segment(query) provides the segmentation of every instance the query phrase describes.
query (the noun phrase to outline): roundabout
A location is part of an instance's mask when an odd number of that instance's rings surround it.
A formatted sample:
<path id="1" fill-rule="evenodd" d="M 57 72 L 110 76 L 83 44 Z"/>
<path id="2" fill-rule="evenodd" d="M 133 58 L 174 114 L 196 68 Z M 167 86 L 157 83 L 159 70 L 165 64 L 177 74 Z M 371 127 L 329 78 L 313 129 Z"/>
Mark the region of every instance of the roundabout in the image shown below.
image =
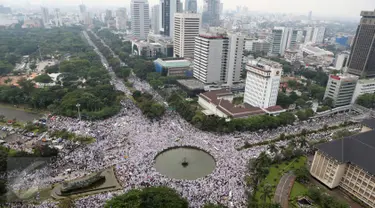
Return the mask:
<path id="1" fill-rule="evenodd" d="M 199 148 L 190 146 L 182 146 L 180 147 L 174 147 L 166 149 L 156 155 L 154 167 L 160 173 L 170 178 L 179 179 L 194 180 L 208 175 L 212 173 L 216 166 L 216 162 L 213 156 L 207 152 Z"/>

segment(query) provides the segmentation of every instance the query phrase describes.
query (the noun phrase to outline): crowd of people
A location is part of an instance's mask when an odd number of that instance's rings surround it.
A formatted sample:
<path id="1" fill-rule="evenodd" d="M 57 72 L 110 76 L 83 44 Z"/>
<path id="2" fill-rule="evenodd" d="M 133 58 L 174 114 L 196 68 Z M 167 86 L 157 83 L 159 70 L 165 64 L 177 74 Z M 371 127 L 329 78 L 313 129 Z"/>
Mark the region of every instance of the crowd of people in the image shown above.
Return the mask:
<path id="1" fill-rule="evenodd" d="M 173 188 L 189 201 L 190 207 L 200 207 L 207 202 L 220 203 L 232 207 L 240 208 L 246 205 L 245 185 L 244 178 L 247 173 L 246 165 L 249 159 L 257 157 L 261 152 L 267 150 L 267 146 L 258 146 L 240 151 L 236 149 L 245 142 L 254 143 L 275 138 L 281 133 L 290 134 L 299 133 L 302 129 L 311 130 L 320 129 L 326 124 L 330 126 L 345 122 L 351 118 L 351 114 L 342 114 L 288 126 L 281 127 L 271 130 L 263 130 L 256 132 L 242 132 L 230 134 L 221 134 L 206 132 L 197 129 L 184 120 L 175 111 L 167 111 L 161 119 L 153 122 L 142 115 L 142 113 L 130 99 L 126 99 L 121 102 L 123 108 L 119 114 L 108 119 L 100 121 L 81 121 L 73 118 L 57 117 L 47 122 L 49 129 L 61 130 L 65 129 L 76 134 L 96 137 L 96 142 L 86 145 L 82 145 L 76 148 L 65 148 L 59 153 L 59 157 L 56 162 L 27 175 L 27 180 L 22 181 L 22 185 L 17 188 L 42 187 L 74 178 L 80 177 L 109 167 L 114 166 L 115 173 L 124 190 L 114 192 L 97 194 L 81 198 L 74 201 L 76 207 L 102 207 L 106 200 L 134 188 L 163 185 Z M 157 172 L 154 166 L 156 155 L 164 149 L 177 146 L 193 146 L 204 150 L 213 156 L 216 162 L 216 167 L 210 175 L 194 180 L 185 180 L 169 178 Z M 148 83 L 132 77 L 133 86 L 139 90 L 147 91 L 158 97 Z M 125 86 L 122 81 L 113 76 L 112 84 L 119 90 L 130 96 L 130 92 Z M 48 205 L 55 206 L 54 202 L 45 202 L 41 207 Z M 307 139 L 319 139 L 318 136 L 309 135 Z M 287 144 L 284 142 L 277 142 L 278 146 Z M 66 173 L 65 169 L 70 169 L 71 173 Z M 323 135 L 330 135 L 329 130 Z"/>

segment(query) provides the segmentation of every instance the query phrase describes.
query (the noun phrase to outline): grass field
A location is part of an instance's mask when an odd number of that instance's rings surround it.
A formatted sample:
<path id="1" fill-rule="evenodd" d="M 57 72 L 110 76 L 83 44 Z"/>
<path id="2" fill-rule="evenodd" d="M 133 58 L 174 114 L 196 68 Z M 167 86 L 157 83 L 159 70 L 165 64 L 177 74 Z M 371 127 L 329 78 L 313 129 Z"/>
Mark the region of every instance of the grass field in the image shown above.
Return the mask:
<path id="1" fill-rule="evenodd" d="M 308 188 L 304 185 L 298 182 L 295 182 L 291 191 L 290 198 L 291 199 L 292 199 L 299 196 L 305 195 L 307 192 Z"/>
<path id="2" fill-rule="evenodd" d="M 292 170 L 295 170 L 305 165 L 307 158 L 303 156 L 300 157 L 295 159 L 287 162 L 284 162 L 280 164 L 275 164 L 270 167 L 269 172 L 269 173 L 266 178 L 262 181 L 260 186 L 256 194 L 256 199 L 260 199 L 261 192 L 262 188 L 265 184 L 269 184 L 272 185 L 273 189 L 273 193 L 274 193 L 278 183 L 283 174 Z M 295 194 L 300 193 L 300 191 L 302 186 L 301 183 L 299 187 L 297 184 L 296 188 L 293 185 L 293 189 L 295 188 Z"/>

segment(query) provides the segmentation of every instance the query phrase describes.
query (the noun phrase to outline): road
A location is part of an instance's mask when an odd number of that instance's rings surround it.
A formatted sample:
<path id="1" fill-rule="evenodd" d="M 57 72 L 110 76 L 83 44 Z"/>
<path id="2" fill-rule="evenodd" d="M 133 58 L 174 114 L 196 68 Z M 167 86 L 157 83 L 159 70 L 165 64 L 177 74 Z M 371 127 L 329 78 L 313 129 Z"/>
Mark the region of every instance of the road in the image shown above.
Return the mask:
<path id="1" fill-rule="evenodd" d="M 168 107 L 168 106 L 165 99 L 155 90 L 150 86 L 148 82 L 140 80 L 135 74 L 132 70 L 131 73 L 129 77 L 128 76 L 128 81 L 132 82 L 133 84 L 133 88 L 135 88 L 135 89 L 143 92 L 145 91 L 152 95 L 154 100 L 163 105 L 166 107 Z M 94 33 L 93 33 L 95 37 L 97 37 L 103 44 L 105 46 L 109 49 L 114 57 L 119 59 L 121 67 L 122 66 L 127 66 L 127 64 L 122 61 L 117 54 L 115 54 L 111 48 L 98 36 Z M 109 71 L 113 73 L 111 69 Z"/>

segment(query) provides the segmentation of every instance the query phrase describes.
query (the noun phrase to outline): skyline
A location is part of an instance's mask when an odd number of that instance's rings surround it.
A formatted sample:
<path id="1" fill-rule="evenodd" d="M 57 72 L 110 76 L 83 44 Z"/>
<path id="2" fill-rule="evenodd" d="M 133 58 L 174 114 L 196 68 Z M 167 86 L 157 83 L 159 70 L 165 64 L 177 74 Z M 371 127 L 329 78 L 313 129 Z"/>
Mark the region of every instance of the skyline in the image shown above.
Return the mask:
<path id="1" fill-rule="evenodd" d="M 277 13 L 284 13 L 303 14 L 307 15 L 309 11 L 312 11 L 312 16 L 321 16 L 334 17 L 343 16 L 346 18 L 359 18 L 360 11 L 364 10 L 373 11 L 375 8 L 375 1 L 371 0 L 357 0 L 354 5 L 352 0 L 332 0 L 328 1 L 320 0 L 308 1 L 308 2 L 296 0 L 285 0 L 281 1 L 277 0 L 266 0 L 254 2 L 241 0 L 220 0 L 224 5 L 224 10 L 235 10 L 237 6 L 248 6 L 249 12 L 254 11 Z M 8 0 L 3 0 L 1 4 L 8 6 L 16 6 L 20 7 L 25 6 L 45 6 L 49 7 L 60 6 L 78 6 L 82 2 L 79 0 L 20 0 L 16 1 Z M 123 7 L 130 8 L 130 0 L 123 1 L 121 0 L 108 0 L 104 2 L 100 0 L 84 0 L 83 3 L 89 7 L 107 6 L 108 7 Z M 149 0 L 150 6 L 158 4 L 159 0 Z M 198 8 L 203 8 L 203 0 L 198 0 Z"/>

